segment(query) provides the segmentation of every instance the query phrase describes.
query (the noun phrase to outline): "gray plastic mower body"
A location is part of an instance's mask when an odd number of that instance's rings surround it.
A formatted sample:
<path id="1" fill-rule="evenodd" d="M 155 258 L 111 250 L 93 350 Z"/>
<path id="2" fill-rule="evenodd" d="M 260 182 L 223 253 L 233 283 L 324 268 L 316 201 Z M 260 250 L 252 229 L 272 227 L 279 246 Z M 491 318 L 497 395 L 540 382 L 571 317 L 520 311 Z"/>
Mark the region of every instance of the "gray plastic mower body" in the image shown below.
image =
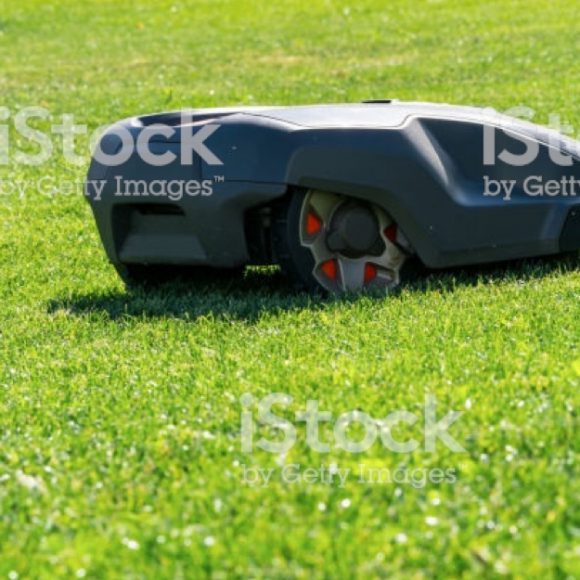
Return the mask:
<path id="1" fill-rule="evenodd" d="M 192 163 L 184 163 L 180 156 L 183 127 L 180 112 L 132 118 L 115 125 L 101 140 L 102 152 L 112 155 L 122 147 L 115 130 L 123 127 L 135 140 L 145 131 L 150 131 L 150 150 L 155 154 L 174 153 L 175 160 L 162 167 L 150 165 L 136 150 L 121 165 L 111 165 L 93 158 L 85 189 L 108 257 L 115 264 L 159 264 L 234 267 L 251 262 L 249 211 L 273 203 L 293 188 L 312 189 L 348 195 L 381 206 L 396 222 L 422 261 L 429 267 L 438 268 L 553 254 L 580 249 L 580 160 L 576 142 L 547 129 L 486 110 L 455 106 L 383 101 L 358 104 L 234 109 L 204 109 L 189 111 L 188 130 L 198 131 L 211 124 L 211 133 L 202 143 L 211 154 L 193 154 Z M 565 192 L 555 195 L 555 185 L 550 186 L 550 195 L 525 190 L 527 186 L 578 179 L 577 196 Z M 202 184 L 202 190 L 171 199 L 159 181 L 176 183 L 194 180 Z M 536 154 L 522 166 L 514 165 L 505 152 L 518 156 L 529 150 Z M 557 152 L 572 155 L 568 165 L 557 164 L 553 158 Z M 491 132 L 492 153 L 484 151 L 485 131 Z M 154 133 L 163 124 L 173 132 L 169 137 Z M 499 182 L 511 189 L 493 195 Z"/>

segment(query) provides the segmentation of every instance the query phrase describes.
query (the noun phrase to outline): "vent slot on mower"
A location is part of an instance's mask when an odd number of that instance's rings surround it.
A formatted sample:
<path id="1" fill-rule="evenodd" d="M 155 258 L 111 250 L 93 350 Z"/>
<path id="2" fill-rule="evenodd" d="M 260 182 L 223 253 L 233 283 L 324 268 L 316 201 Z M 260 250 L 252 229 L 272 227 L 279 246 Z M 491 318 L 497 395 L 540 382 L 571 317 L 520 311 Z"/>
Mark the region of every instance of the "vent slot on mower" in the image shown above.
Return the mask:
<path id="1" fill-rule="evenodd" d="M 120 261 L 125 264 L 161 264 L 190 265 L 203 262 L 205 258 L 205 253 L 197 237 L 192 231 L 191 225 L 182 208 L 174 204 L 137 204 L 133 205 L 123 205 L 115 208 L 114 222 L 118 225 L 115 229 L 118 234 L 116 240 Z"/>

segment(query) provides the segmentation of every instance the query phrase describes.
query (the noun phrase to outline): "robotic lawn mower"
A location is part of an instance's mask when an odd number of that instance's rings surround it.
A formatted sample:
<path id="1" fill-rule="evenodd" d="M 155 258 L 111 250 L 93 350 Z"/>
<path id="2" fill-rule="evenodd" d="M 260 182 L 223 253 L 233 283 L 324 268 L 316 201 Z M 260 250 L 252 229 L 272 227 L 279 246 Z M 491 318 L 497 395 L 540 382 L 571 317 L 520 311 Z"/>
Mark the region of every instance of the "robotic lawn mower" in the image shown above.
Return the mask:
<path id="1" fill-rule="evenodd" d="M 127 283 L 155 282 L 161 276 L 187 267 L 234 269 L 250 264 L 279 264 L 297 286 L 337 293 L 394 288 L 400 281 L 403 264 L 413 255 L 431 269 L 557 254 L 580 249 L 580 144 L 551 130 L 482 109 L 390 101 L 371 101 L 362 104 L 198 110 L 136 117 L 112 126 L 95 151 L 85 189 L 108 257 Z"/>

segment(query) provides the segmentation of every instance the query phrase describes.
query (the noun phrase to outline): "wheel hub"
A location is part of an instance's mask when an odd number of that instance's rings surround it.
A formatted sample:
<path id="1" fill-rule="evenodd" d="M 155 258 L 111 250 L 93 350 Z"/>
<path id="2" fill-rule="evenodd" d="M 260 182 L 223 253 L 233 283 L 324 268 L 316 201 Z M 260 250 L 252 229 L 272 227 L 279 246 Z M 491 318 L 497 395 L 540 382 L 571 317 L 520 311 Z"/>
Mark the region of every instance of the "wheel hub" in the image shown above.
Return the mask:
<path id="1" fill-rule="evenodd" d="M 346 202 L 339 207 L 333 215 L 326 240 L 327 246 L 331 252 L 336 252 L 348 258 L 355 259 L 368 255 L 380 255 L 385 247 L 380 235 L 379 223 L 377 217 L 370 207 L 352 202 Z"/>

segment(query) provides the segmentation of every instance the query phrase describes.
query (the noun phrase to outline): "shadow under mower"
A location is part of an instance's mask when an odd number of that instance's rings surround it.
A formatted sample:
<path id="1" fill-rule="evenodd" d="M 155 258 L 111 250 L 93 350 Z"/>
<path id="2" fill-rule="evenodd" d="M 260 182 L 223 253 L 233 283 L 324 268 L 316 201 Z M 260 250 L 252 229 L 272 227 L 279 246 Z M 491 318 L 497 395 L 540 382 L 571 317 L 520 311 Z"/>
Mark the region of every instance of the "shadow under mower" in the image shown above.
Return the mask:
<path id="1" fill-rule="evenodd" d="M 438 104 L 371 101 L 358 104 L 189 110 L 136 117 L 115 124 L 104 135 L 94 153 L 85 188 L 109 260 L 128 284 L 153 282 L 186 269 L 206 273 L 208 269 L 227 272 L 251 264 L 279 264 L 298 288 L 338 293 L 393 288 L 400 282 L 403 265 L 412 256 L 434 269 L 551 255 L 580 250 L 580 143 L 551 130 L 483 109 Z"/>

